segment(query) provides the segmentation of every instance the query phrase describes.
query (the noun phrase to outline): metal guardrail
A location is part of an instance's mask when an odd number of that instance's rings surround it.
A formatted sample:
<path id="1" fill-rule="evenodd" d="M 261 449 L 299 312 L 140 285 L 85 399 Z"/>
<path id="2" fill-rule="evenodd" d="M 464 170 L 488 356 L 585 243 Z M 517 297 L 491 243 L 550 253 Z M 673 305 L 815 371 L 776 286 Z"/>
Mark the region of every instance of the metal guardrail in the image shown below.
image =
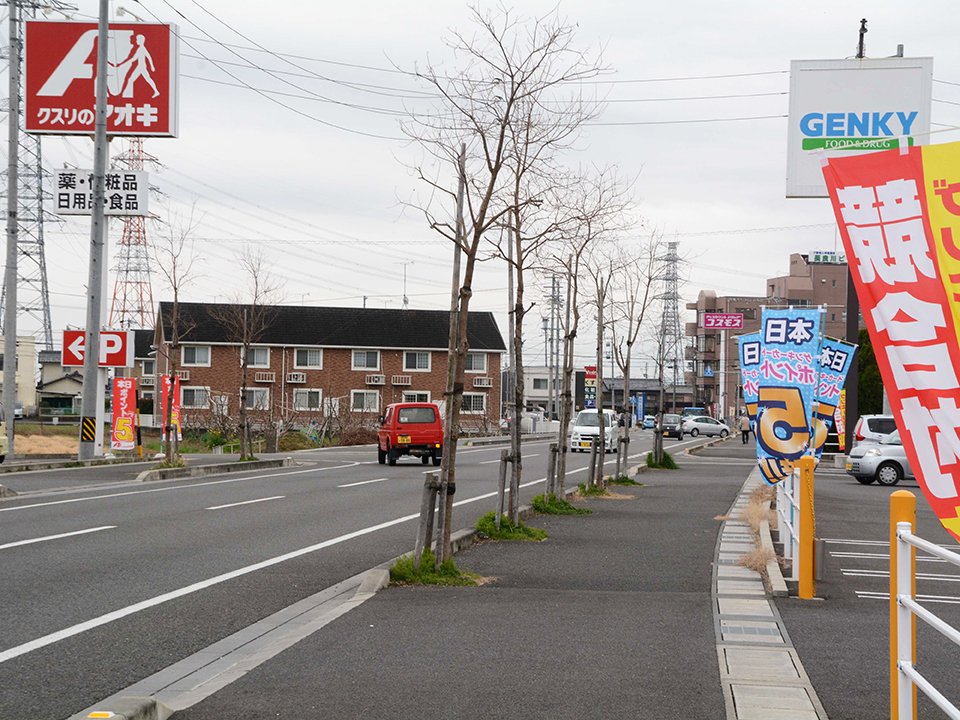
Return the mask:
<path id="1" fill-rule="evenodd" d="M 795 470 L 791 475 L 778 483 L 776 487 L 777 495 L 776 503 L 778 520 L 778 531 L 779 539 L 783 546 L 783 557 L 790 562 L 790 580 L 797 580 L 799 569 L 798 555 L 799 541 L 799 506 L 797 489 L 799 485 L 799 470 Z"/>
<path id="2" fill-rule="evenodd" d="M 219 450 L 214 449 L 214 454 L 234 454 L 239 453 L 241 444 L 240 442 L 233 442 L 218 446 Z M 253 452 L 256 453 L 262 452 L 266 441 L 262 440 L 251 440 L 251 444 Z"/>
<path id="3" fill-rule="evenodd" d="M 890 601 L 891 675 L 891 720 L 915 720 L 917 715 L 916 688 L 920 690 L 952 720 L 960 720 L 960 709 L 935 688 L 916 668 L 916 618 L 920 619 L 960 647 L 960 630 L 950 625 L 921 605 L 916 600 L 916 549 L 922 550 L 932 556 L 960 567 L 960 554 L 945 549 L 914 534 L 915 530 L 916 498 L 910 491 L 897 491 L 891 495 Z"/>

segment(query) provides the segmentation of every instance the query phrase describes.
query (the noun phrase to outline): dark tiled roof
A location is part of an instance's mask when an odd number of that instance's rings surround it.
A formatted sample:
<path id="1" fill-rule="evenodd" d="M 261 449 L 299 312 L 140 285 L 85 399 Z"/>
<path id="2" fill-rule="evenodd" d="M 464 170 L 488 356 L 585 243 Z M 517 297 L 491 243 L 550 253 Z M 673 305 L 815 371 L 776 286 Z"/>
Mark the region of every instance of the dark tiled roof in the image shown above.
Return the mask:
<path id="1" fill-rule="evenodd" d="M 147 358 L 151 356 L 154 337 L 154 329 L 138 329 L 134 331 L 135 337 L 135 358 Z"/>
<path id="2" fill-rule="evenodd" d="M 445 350 L 448 346 L 449 312 L 430 310 L 289 306 L 268 307 L 267 327 L 256 343 L 267 345 L 308 345 L 341 347 L 406 348 Z M 179 305 L 183 328 L 189 328 L 181 338 L 183 342 L 237 343 L 239 339 L 229 333 L 220 319 L 225 311 L 244 307 L 228 304 L 196 303 L 181 303 Z M 475 312 L 468 316 L 468 340 L 471 350 L 505 351 L 505 344 L 491 312 Z M 169 337 L 168 325 L 173 303 L 163 301 L 159 306 L 164 325 L 164 337 Z"/>

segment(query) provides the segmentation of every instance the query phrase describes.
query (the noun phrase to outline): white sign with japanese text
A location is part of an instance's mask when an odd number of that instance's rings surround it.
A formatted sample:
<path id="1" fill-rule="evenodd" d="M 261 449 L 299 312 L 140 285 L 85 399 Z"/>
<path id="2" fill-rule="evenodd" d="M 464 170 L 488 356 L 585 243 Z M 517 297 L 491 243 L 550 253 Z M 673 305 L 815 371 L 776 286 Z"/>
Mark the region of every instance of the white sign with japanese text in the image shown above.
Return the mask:
<path id="1" fill-rule="evenodd" d="M 105 200 L 104 211 L 106 215 L 119 216 L 148 216 L 149 181 L 148 174 L 143 171 L 108 171 L 105 175 Z M 93 204 L 92 182 L 93 176 L 92 171 L 63 169 L 55 171 L 52 193 L 54 201 L 54 212 L 64 215 L 91 215 Z"/>

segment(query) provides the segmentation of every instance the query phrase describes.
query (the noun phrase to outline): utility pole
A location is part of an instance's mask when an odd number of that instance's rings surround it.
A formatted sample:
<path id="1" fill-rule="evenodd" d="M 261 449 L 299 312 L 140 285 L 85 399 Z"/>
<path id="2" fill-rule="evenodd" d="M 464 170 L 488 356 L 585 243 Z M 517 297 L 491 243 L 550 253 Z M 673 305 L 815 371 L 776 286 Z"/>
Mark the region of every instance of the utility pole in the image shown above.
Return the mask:
<path id="1" fill-rule="evenodd" d="M 5 462 L 10 463 L 14 456 L 16 385 L 17 294 L 18 188 L 19 104 L 19 62 L 20 52 L 18 32 L 18 20 L 19 0 L 11 0 L 8 4 L 9 16 L 9 96 L 8 129 L 9 137 L 8 156 L 7 239 L 4 282 L 6 292 L 3 321 L 4 325 L 4 355 L 2 400 L 5 416 L 8 447 Z"/>
<path id="2" fill-rule="evenodd" d="M 106 126 L 106 75 L 108 32 L 109 0 L 99 0 L 99 12 L 96 73 L 95 148 L 93 183 L 93 202 L 91 226 L 90 258 L 87 289 L 87 305 L 81 412 L 79 460 L 91 459 L 102 449 L 104 376 L 99 367 L 100 330 L 103 317 L 103 286 L 106 273 L 106 223 L 104 215 L 105 179 L 108 152 Z"/>
<path id="3" fill-rule="evenodd" d="M 403 267 L 403 288 L 402 305 L 403 309 L 407 309 L 409 305 L 409 302 L 406 290 L 407 290 L 407 265 L 411 265 L 415 262 L 411 260 L 412 261 L 405 261 L 400 263 Z"/>
<path id="4" fill-rule="evenodd" d="M 859 400 L 858 396 L 859 376 L 858 360 L 856 356 L 848 372 L 846 380 L 846 415 L 845 422 L 846 448 L 853 448 L 853 433 L 856 419 L 859 418 Z M 855 345 L 859 344 L 859 326 L 860 306 L 849 265 L 852 259 L 848 258 L 848 265 L 846 303 L 846 340 Z M 863 18 L 861 22 L 859 35 L 856 59 L 865 59 L 865 35 L 867 31 L 867 19 Z"/>

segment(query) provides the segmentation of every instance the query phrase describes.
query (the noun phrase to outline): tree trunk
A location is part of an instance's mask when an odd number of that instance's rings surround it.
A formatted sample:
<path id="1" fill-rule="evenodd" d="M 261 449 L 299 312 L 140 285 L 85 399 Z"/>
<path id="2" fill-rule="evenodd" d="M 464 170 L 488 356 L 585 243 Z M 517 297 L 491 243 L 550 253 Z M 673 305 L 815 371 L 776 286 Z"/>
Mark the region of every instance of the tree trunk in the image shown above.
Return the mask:
<path id="1" fill-rule="evenodd" d="M 553 491 L 560 499 L 564 498 L 564 490 L 569 434 L 569 427 L 571 422 L 574 402 L 573 393 L 573 373 L 574 345 L 579 317 L 578 311 L 572 307 L 576 295 L 574 287 L 576 280 L 572 275 L 573 271 L 572 257 L 568 262 L 566 313 L 563 358 L 563 390 L 561 408 L 559 432 L 560 451 L 558 458 L 556 476 Z M 571 321 L 571 312 L 573 317 Z"/>
<path id="2" fill-rule="evenodd" d="M 603 297 L 598 292 L 597 339 L 596 357 L 597 361 L 597 379 L 596 410 L 598 417 L 598 452 L 600 459 L 597 464 L 597 468 L 591 482 L 596 487 L 603 487 L 603 467 L 606 450 L 606 430 L 602 411 L 603 407 Z"/>

